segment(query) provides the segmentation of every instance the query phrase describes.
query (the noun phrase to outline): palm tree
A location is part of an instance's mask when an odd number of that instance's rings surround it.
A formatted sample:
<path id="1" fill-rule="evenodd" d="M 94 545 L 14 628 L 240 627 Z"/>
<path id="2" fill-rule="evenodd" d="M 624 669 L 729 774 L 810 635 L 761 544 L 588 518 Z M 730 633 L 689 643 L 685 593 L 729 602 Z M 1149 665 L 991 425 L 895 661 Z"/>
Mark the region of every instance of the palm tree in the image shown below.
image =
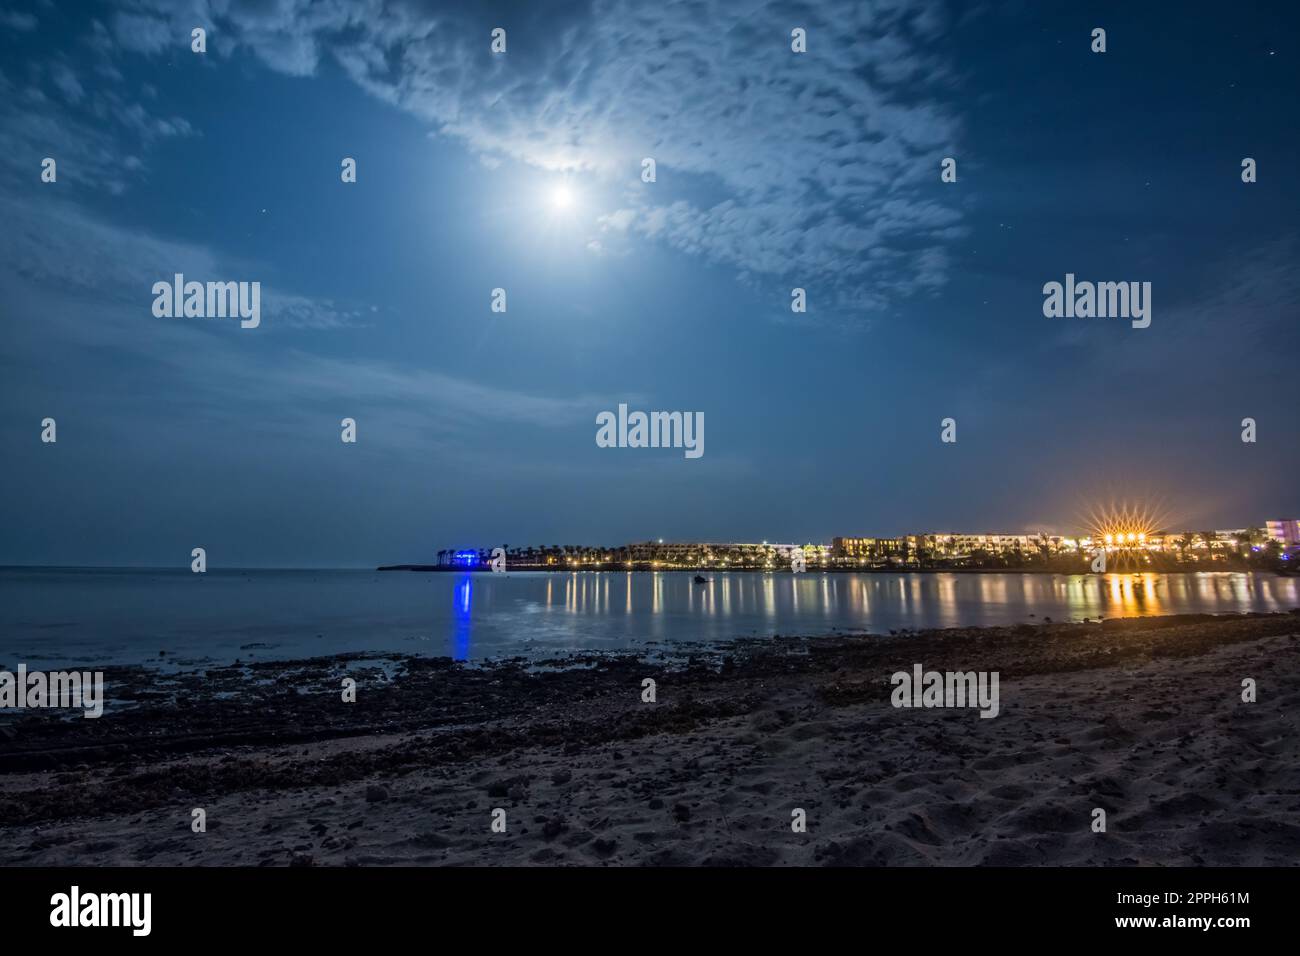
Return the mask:
<path id="1" fill-rule="evenodd" d="M 1199 533 L 1206 546 L 1208 556 L 1213 559 L 1217 541 L 1214 531 L 1203 531 Z"/>
<path id="2" fill-rule="evenodd" d="M 1251 526 L 1238 533 L 1234 536 L 1238 553 L 1242 557 L 1249 558 L 1252 552 L 1252 547 L 1265 541 L 1267 536 L 1257 527 Z"/>

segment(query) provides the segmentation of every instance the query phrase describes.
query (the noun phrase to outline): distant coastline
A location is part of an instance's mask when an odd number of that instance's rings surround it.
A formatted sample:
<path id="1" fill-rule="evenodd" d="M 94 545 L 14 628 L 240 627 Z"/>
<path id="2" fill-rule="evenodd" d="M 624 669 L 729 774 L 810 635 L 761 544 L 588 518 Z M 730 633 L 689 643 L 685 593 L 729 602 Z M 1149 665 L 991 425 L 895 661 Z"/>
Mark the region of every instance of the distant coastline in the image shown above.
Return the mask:
<path id="1" fill-rule="evenodd" d="M 1046 561 L 1012 561 L 945 563 L 830 564 L 826 566 L 810 566 L 798 573 L 787 567 L 768 567 L 761 564 L 731 564 L 722 568 L 712 564 L 668 564 L 652 562 L 590 562 L 567 564 L 506 563 L 506 571 L 545 571 L 551 574 L 574 574 L 579 571 L 596 571 L 611 574 L 680 572 L 684 574 L 812 574 L 817 571 L 826 574 L 1010 574 L 1095 575 L 1088 562 L 1081 559 L 1057 558 Z M 1231 571 L 1300 576 L 1300 567 L 1293 568 L 1276 558 L 1229 555 L 1192 561 L 1164 555 L 1142 562 L 1114 562 L 1104 574 L 1193 574 L 1211 571 Z M 491 572 L 491 563 L 484 562 L 469 564 L 380 564 L 375 571 L 453 572 Z"/>
<path id="2" fill-rule="evenodd" d="M 1300 564 L 1300 521 L 1269 521 L 1245 528 L 1171 534 L 1146 528 L 1142 521 L 1119 519 L 1106 529 L 1075 537 L 1044 533 L 911 534 L 888 537 L 835 537 L 829 543 L 680 541 L 649 540 L 614 546 L 566 545 L 465 547 L 438 550 L 435 563 L 382 565 L 377 570 L 611 571 L 774 572 L 836 571 L 871 572 L 883 571 L 1004 572 L 1064 574 L 1144 572 L 1253 571 L 1288 573 Z"/>
<path id="3" fill-rule="evenodd" d="M 571 566 L 549 565 L 507 565 L 506 572 L 542 572 L 560 574 L 584 572 L 613 573 L 673 573 L 716 574 L 733 573 L 792 575 L 798 573 L 857 574 L 1032 574 L 1084 576 L 1093 574 L 1086 562 L 1071 562 L 1067 565 L 1015 564 L 982 566 L 960 565 L 898 565 L 809 567 L 804 572 L 794 572 L 790 569 L 753 566 L 684 566 L 666 567 L 643 562 L 630 565 L 612 563 Z M 1109 567 L 1106 573 L 1124 575 L 1151 573 L 1253 572 L 1286 576 L 1300 576 L 1300 569 L 1291 569 L 1274 562 L 1221 559 L 1195 562 L 1157 562 Z M 460 573 L 491 573 L 490 564 L 472 566 L 413 564 L 382 565 L 375 568 L 377 572 Z"/>

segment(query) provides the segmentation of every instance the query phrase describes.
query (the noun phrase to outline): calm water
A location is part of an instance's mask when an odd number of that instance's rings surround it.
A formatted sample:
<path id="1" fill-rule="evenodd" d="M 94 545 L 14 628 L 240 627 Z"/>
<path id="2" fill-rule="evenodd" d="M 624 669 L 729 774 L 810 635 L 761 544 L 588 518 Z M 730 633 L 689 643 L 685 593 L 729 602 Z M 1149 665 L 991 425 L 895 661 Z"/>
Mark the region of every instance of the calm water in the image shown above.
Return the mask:
<path id="1" fill-rule="evenodd" d="M 566 650 L 642 648 L 649 642 L 703 642 L 755 635 L 828 633 L 834 628 L 886 633 L 891 629 L 1015 623 L 1050 617 L 1057 620 L 1187 612 L 1279 611 L 1300 606 L 1300 579 L 1238 573 L 1085 576 L 1002 574 L 799 574 L 711 573 L 709 585 L 694 584 L 690 573 L 588 573 L 432 574 L 355 571 L 210 571 L 200 576 L 185 570 L 0 569 L 0 665 L 100 664 L 166 660 L 174 663 L 305 657 L 348 651 L 401 651 L 467 659 L 518 654 L 545 655 Z"/>

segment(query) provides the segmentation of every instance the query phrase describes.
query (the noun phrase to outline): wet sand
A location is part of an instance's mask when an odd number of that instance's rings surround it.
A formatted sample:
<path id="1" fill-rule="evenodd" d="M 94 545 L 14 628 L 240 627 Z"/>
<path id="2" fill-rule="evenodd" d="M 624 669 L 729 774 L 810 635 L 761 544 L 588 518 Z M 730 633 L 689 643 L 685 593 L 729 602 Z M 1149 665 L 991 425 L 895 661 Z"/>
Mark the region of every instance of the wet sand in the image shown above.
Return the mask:
<path id="1" fill-rule="evenodd" d="M 739 641 L 710 652 L 665 653 L 652 663 L 632 655 L 581 655 L 541 670 L 517 659 L 471 668 L 442 659 L 397 656 L 255 663 L 168 675 L 145 667 L 108 671 L 110 703 L 98 721 L 40 712 L 0 718 L 0 865 L 78 865 L 1296 865 L 1300 845 L 1300 613 L 1213 617 L 1204 615 L 905 633 Z M 890 674 L 920 663 L 928 670 L 999 671 L 1000 714 L 983 720 L 976 709 L 899 709 L 891 706 Z M 1241 681 L 1249 676 L 1258 684 L 1258 702 L 1242 703 Z M 206 810 L 207 833 L 191 832 L 192 809 Z M 341 700 L 343 677 L 358 681 L 356 703 Z M 1092 833 L 1093 809 L 1107 813 L 1107 833 Z M 645 677 L 657 682 L 657 702 L 641 701 Z M 505 810 L 506 833 L 491 832 L 493 809 Z M 790 829 L 794 809 L 806 811 L 807 833 Z"/>

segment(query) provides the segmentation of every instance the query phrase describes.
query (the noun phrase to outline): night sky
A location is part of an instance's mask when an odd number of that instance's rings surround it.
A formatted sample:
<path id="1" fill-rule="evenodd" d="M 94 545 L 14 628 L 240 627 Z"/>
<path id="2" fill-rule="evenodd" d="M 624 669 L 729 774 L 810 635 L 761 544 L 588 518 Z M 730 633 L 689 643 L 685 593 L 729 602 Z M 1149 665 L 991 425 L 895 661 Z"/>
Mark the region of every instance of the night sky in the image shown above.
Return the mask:
<path id="1" fill-rule="evenodd" d="M 0 12 L 0 564 L 186 566 L 199 545 L 212 566 L 351 566 L 430 561 L 441 547 L 673 540 L 826 541 L 835 535 L 947 531 L 1072 531 L 1099 502 L 1126 501 L 1155 511 L 1170 530 L 1237 527 L 1300 515 L 1297 371 L 1300 366 L 1299 14 L 1294 4 L 590 3 L 461 4 L 147 1 L 11 5 Z M 596 415 L 619 406 L 705 413 L 705 453 L 596 447 Z M 152 286 L 180 271 L 187 279 L 262 283 L 261 327 L 226 319 L 154 317 Z M 1043 316 L 1043 285 L 1070 274 L 1089 281 L 1150 281 L 1152 323 Z M 939 181 L 943 157 L 957 159 L 957 183 Z M 791 53 L 792 28 L 806 28 L 808 53 Z M 807 289 L 807 313 L 790 312 L 793 287 Z M 492 28 L 507 30 L 507 53 L 490 52 Z M 207 53 L 191 52 L 193 27 L 207 28 Z M 1242 418 L 1257 419 L 1258 442 L 1241 442 Z M 341 182 L 342 158 L 357 159 L 357 183 Z M 1090 52 L 1092 28 L 1106 28 L 1107 52 Z M 939 441 L 943 418 L 957 420 L 957 443 Z M 357 420 L 357 443 L 340 441 L 342 418 Z M 1242 183 L 1242 158 L 1257 160 L 1258 182 Z M 41 182 L 42 158 L 57 160 L 57 182 Z M 57 420 L 57 443 L 41 442 L 43 418 Z M 493 288 L 507 290 L 507 312 L 490 310 Z M 642 182 L 642 158 L 655 158 L 657 181 Z"/>

